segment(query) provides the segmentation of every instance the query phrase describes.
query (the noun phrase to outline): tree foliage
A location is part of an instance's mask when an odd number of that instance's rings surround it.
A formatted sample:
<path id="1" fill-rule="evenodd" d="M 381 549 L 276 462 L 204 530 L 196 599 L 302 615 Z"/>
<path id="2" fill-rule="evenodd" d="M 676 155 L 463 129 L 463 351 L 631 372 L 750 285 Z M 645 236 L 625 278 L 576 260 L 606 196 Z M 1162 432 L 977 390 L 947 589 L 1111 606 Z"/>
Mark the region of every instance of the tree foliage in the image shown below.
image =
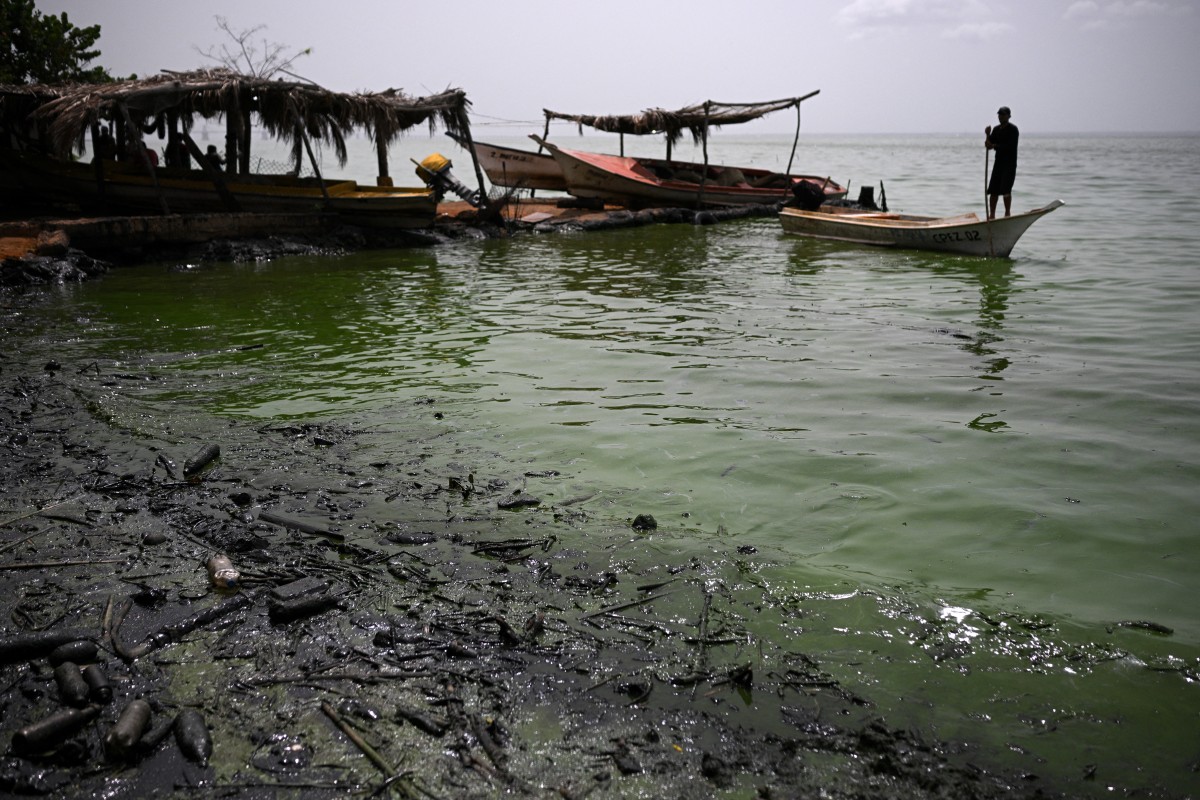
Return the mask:
<path id="1" fill-rule="evenodd" d="M 216 16 L 217 27 L 232 40 L 232 44 L 222 44 L 219 48 L 197 49 L 200 54 L 238 73 L 255 77 L 270 78 L 279 73 L 295 76 L 290 70 L 295 61 L 302 56 L 311 54 L 311 47 L 289 54 L 287 45 L 268 41 L 264 38 L 259 45 L 255 43 L 255 35 L 267 28 L 262 24 L 240 31 L 235 31 L 225 17 Z"/>
<path id="2" fill-rule="evenodd" d="M 34 0 L 0 0 L 0 84 L 87 82 L 109 82 L 113 78 L 104 67 L 86 66 L 100 55 L 100 50 L 93 49 L 100 36 L 100 25 L 78 28 L 70 22 L 65 12 L 58 16 L 41 14 L 35 7 Z"/>

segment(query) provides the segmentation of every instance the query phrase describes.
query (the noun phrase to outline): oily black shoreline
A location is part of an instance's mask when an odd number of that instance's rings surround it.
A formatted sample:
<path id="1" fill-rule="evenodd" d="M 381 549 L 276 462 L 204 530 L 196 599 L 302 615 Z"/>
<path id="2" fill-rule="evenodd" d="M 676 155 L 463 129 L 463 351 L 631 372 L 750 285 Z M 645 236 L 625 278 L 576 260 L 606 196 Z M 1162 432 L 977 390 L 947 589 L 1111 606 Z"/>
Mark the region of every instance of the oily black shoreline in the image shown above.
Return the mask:
<path id="1" fill-rule="evenodd" d="M 367 432 L 336 424 L 247 426 L 220 421 L 128 417 L 128 377 L 101 365 L 31 364 L 5 352 L 0 380 L 4 562 L 45 565 L 5 571 L 3 638 L 33 629 L 73 629 L 98 643 L 117 698 L 53 754 L 15 754 L 8 747 L 18 729 L 60 708 L 47 663 L 41 657 L 2 665 L 0 790 L 90 798 L 123 785 L 130 793 L 203 791 L 226 797 L 280 796 L 282 784 L 308 785 L 285 796 L 338 796 L 383 782 L 382 772 L 336 723 L 350 725 L 402 777 L 393 789 L 402 796 L 489 797 L 501 792 L 528 797 L 715 796 L 741 786 L 763 797 L 1057 797 L 1034 776 L 1005 776 L 978 768 L 987 755 L 888 725 L 872 711 L 872 701 L 821 671 L 819 655 L 790 653 L 748 638 L 738 619 L 750 612 L 738 586 L 711 589 L 724 566 L 690 559 L 640 570 L 613 567 L 611 549 L 636 547 L 645 534 L 588 513 L 575 497 L 562 497 L 566 478 L 544 465 L 507 463 L 503 454 L 448 451 L 436 406 L 424 402 L 411 409 L 411 459 L 374 462 Z M 201 711 L 213 733 L 215 765 L 203 768 L 184 759 L 168 737 L 122 761 L 106 760 L 100 740 L 134 696 L 152 702 L 154 733 L 186 706 Z M 241 605 L 184 635 L 162 634 L 229 599 L 208 588 L 200 564 L 213 550 L 227 551 L 248 577 Z M 314 576 L 330 584 L 340 606 L 281 623 L 271 618 L 272 589 Z M 193 484 L 174 466 L 214 442 L 221 447 L 221 460 Z M 266 509 L 345 537 L 314 535 L 261 520 Z M 683 614 L 698 620 L 690 634 L 660 621 Z M 36 289 L 9 294 L 8 308 L 36 299 Z M 120 625 L 112 626 L 112 611 L 127 606 Z M 153 647 L 133 659 L 126 656 L 148 641 Z M 324 762 L 343 765 L 334 780 Z M 242 764 L 229 751 L 251 752 Z M 752 694 L 755 713 L 741 710 Z"/>

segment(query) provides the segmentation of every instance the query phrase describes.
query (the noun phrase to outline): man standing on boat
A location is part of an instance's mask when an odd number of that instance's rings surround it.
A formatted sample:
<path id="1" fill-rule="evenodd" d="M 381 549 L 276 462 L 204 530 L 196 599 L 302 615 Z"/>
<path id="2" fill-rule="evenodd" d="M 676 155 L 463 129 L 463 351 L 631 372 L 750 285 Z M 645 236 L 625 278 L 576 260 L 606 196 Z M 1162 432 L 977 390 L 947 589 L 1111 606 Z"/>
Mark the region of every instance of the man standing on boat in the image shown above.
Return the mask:
<path id="1" fill-rule="evenodd" d="M 994 128 L 988 125 L 985 129 L 985 148 L 995 151 L 995 159 L 988 188 L 989 202 L 988 219 L 994 219 L 999 196 L 1003 195 L 1005 216 L 1009 216 L 1011 211 L 1011 193 L 1016 174 L 1019 131 L 1017 127 L 1010 122 L 1010 109 L 1006 106 L 1001 106 L 998 111 L 999 124 Z"/>

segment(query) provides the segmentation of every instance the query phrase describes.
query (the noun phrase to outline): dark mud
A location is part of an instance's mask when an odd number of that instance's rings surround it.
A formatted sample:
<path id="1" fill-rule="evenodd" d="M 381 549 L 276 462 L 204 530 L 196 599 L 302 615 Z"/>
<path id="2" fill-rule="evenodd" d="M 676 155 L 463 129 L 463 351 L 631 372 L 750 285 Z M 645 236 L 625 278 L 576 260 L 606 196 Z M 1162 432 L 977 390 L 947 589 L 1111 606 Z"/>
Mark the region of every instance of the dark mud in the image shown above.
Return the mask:
<path id="1" fill-rule="evenodd" d="M 82 282 L 103 275 L 111 266 L 108 262 L 94 258 L 81 251 L 72 249 L 58 255 L 33 255 L 23 258 L 11 258 L 0 260 L 0 288 L 30 287 Z"/>
<path id="2" fill-rule="evenodd" d="M 380 454 L 371 432 L 336 423 L 251 425 L 137 408 L 123 390 L 134 377 L 105 364 L 30 364 L 6 351 L 0 355 L 0 717 L 0 794 L 73 797 L 326 797 L 352 795 L 447 798 L 520 797 L 1000 798 L 1058 796 L 1035 775 L 993 772 L 987 753 L 887 723 L 863 688 L 841 684 L 800 638 L 786 649 L 754 635 L 747 622 L 778 601 L 754 579 L 754 551 L 716 548 L 704 558 L 675 551 L 667 525 L 651 513 L 616 521 L 588 512 L 590 493 L 554 468 L 452 443 L 436 405 L 418 402 L 398 424 L 407 430 L 408 452 Z M 214 554 L 225 554 L 240 574 L 231 588 L 216 587 L 205 565 Z"/>

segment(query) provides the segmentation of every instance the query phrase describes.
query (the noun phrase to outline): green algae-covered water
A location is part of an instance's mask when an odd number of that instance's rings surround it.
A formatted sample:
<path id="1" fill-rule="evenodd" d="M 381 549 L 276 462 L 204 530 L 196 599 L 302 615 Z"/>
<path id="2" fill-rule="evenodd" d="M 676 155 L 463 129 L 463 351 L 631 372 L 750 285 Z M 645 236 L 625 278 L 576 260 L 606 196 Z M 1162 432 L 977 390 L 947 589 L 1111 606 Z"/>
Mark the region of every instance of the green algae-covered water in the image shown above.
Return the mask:
<path id="1" fill-rule="evenodd" d="M 181 413 L 249 421 L 337 419 L 375 432 L 373 446 L 402 456 L 406 443 L 389 423 L 420 398 L 437 408 L 447 447 L 473 447 L 568 476 L 592 514 L 618 528 L 640 512 L 655 515 L 673 558 L 732 544 L 754 555 L 754 580 L 773 601 L 753 623 L 758 635 L 810 653 L 868 688 L 884 717 L 1006 754 L 1016 768 L 1069 783 L 1073 792 L 1106 796 L 1133 788 L 1180 796 L 1200 790 L 1200 612 L 1200 314 L 1199 137 L 1048 137 L 1026 132 L 1014 200 L 1020 212 L 1061 197 L 1067 205 L 1035 224 L 1006 261 L 883 250 L 785 237 L 775 218 L 451 243 L 437 247 L 218 265 L 159 263 L 116 269 L 100 280 L 43 293 L 5 327 L 4 351 L 81 366 L 99 358 L 127 377 L 113 393 L 166 418 Z M 979 136 L 803 138 L 798 170 L 884 188 L 892 210 L 944 214 L 982 209 L 985 164 Z M 791 138 L 727 136 L 710 146 L 713 160 L 784 168 Z M 818 635 L 804 629 L 806 608 L 831 621 Z"/>

